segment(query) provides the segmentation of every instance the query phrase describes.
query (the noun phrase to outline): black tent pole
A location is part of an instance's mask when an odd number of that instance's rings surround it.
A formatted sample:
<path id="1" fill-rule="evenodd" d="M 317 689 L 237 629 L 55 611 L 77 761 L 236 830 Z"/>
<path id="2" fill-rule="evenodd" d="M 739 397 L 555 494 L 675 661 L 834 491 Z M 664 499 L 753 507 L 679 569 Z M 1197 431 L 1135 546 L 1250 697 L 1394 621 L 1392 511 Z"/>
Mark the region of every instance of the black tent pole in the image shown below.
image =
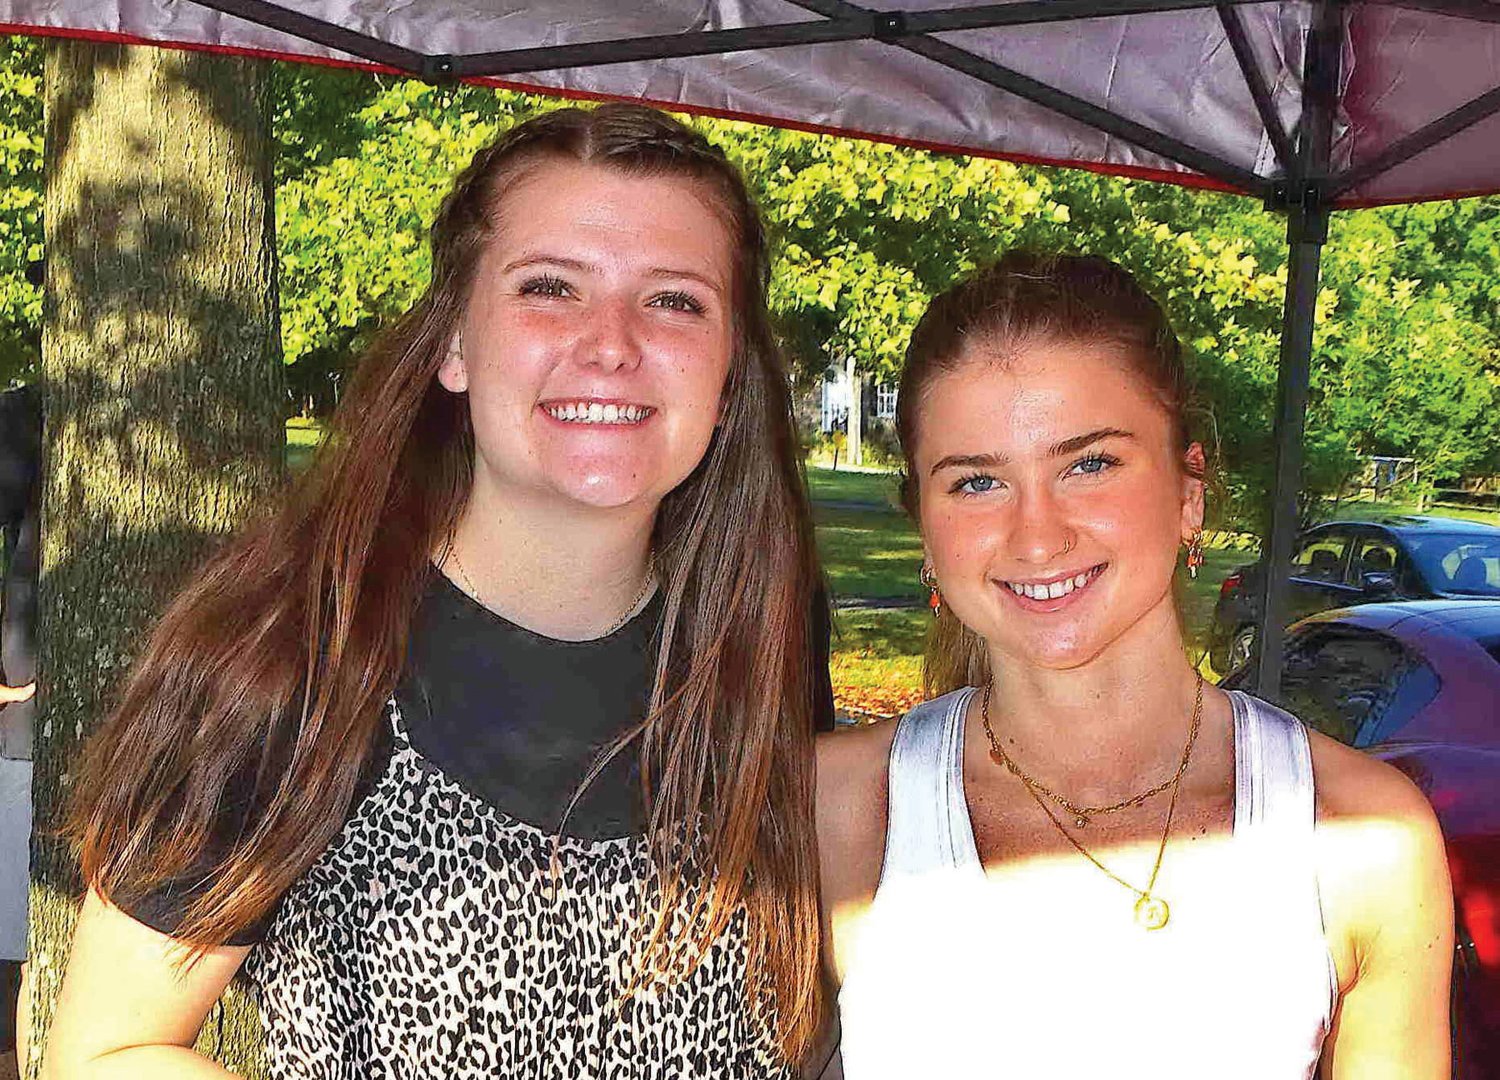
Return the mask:
<path id="1" fill-rule="evenodd" d="M 1302 114 L 1293 178 L 1277 189 L 1288 213 L 1288 275 L 1284 305 L 1274 433 L 1274 462 L 1269 503 L 1269 528 L 1263 550 L 1261 586 L 1261 621 L 1254 664 L 1254 688 L 1259 695 L 1273 701 L 1279 699 L 1284 631 L 1290 615 L 1289 576 L 1293 548 L 1300 523 L 1298 496 L 1302 483 L 1303 444 L 1322 249 L 1327 237 L 1330 207 L 1326 195 L 1343 34 L 1342 4 L 1328 2 L 1317 4 L 1305 51 Z"/>

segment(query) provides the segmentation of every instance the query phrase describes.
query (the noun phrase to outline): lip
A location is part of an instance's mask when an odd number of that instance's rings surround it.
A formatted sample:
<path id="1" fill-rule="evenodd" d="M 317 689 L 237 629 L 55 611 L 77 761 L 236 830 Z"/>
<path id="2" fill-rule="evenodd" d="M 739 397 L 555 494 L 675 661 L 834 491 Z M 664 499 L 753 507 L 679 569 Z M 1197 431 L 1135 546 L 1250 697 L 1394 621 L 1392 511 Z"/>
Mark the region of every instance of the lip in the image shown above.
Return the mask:
<path id="1" fill-rule="evenodd" d="M 1109 568 L 1110 563 L 1102 563 L 1085 569 L 1024 580 L 1012 580 L 993 579 L 1002 594 L 1018 605 L 1023 611 L 1046 614 L 1060 612 L 1080 602 Z M 1075 587 L 1067 593 L 1057 598 L 1038 599 L 1019 594 L 1011 588 L 1011 584 L 1023 584 L 1031 586 L 1046 586 L 1076 578 L 1082 575 L 1088 575 L 1084 585 Z"/>

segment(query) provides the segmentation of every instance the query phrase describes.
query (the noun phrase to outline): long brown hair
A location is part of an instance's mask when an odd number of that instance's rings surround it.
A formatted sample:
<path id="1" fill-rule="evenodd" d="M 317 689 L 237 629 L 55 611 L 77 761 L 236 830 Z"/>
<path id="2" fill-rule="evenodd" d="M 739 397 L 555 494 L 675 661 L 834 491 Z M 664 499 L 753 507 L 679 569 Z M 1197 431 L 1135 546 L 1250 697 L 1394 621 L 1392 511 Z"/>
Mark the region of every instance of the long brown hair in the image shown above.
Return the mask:
<path id="1" fill-rule="evenodd" d="M 508 183 L 541 160 L 575 161 L 645 175 L 687 176 L 703 184 L 731 227 L 734 244 L 734 346 L 719 428 L 701 464 L 659 508 L 655 540 L 665 599 L 654 696 L 638 740 L 649 804 L 648 837 L 662 884 L 661 918 L 645 957 L 662 972 L 698 954 L 744 909 L 748 933 L 748 992 L 776 1018 L 775 1038 L 792 1060 L 808 1047 L 823 1003 L 818 978 L 816 858 L 812 827 L 810 614 L 817 570 L 785 375 L 766 315 L 768 260 L 760 218 L 737 170 L 703 138 L 664 114 L 634 105 L 552 111 L 519 126 L 482 151 L 458 178 L 432 229 L 432 283 L 413 309 L 368 352 L 335 415 L 328 446 L 279 510 L 229 543 L 173 602 L 130 675 L 119 707 L 89 746 L 66 828 L 89 884 L 124 908 L 207 861 L 214 870 L 175 935 L 201 951 L 259 920 L 329 844 L 342 824 L 405 656 L 408 628 L 434 556 L 450 537 L 469 493 L 474 445 L 465 400 L 440 388 L 435 376 L 468 298 L 479 256 L 496 229 L 496 206 Z M 239 838 L 216 839 L 212 824 L 230 784 L 253 790 L 253 813 Z M 708 872 L 686 936 L 667 932 L 669 912 L 689 894 L 689 859 Z M 702 842 L 690 853 L 677 841 L 695 831 Z"/>
<path id="2" fill-rule="evenodd" d="M 972 360 L 975 347 L 1006 357 L 1032 345 L 1051 342 L 1109 343 L 1118 347 L 1122 356 L 1157 396 L 1172 425 L 1174 443 L 1187 451 L 1193 392 L 1181 345 L 1163 310 L 1128 271 L 1103 257 L 1013 251 L 954 285 L 932 301 L 913 332 L 899 385 L 896 423 L 905 466 L 901 480 L 901 498 L 908 513 L 920 526 L 918 476 L 915 461 L 922 397 L 934 380 Z M 991 674 L 985 640 L 961 623 L 945 606 L 929 632 L 924 668 L 924 688 L 929 697 L 989 681 Z"/>

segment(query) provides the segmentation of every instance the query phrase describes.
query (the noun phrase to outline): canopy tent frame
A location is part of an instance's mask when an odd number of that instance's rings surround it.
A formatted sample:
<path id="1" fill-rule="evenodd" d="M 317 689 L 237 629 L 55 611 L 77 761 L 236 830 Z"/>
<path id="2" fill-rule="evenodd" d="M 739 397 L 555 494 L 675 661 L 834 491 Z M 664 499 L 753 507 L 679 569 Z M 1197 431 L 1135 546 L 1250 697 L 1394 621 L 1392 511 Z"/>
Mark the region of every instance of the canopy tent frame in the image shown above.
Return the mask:
<path id="1" fill-rule="evenodd" d="M 1254 683 L 1259 694 L 1278 699 L 1284 627 L 1290 609 L 1288 572 L 1297 531 L 1306 409 L 1310 390 L 1314 323 L 1322 254 L 1333 210 L 1362 204 L 1351 192 L 1500 111 L 1500 84 L 1396 140 L 1370 160 L 1334 172 L 1333 157 L 1345 12 L 1359 5 L 1397 8 L 1500 24 L 1500 4 L 1490 0 L 1309 0 L 1312 17 L 1302 54 L 1300 114 L 1293 130 L 1286 130 L 1249 42 L 1240 9 L 1264 0 L 1029 0 L 914 11 L 878 11 L 847 0 L 788 0 L 816 18 L 804 21 L 461 54 L 425 53 L 265 0 L 191 0 L 195 5 L 275 30 L 384 68 L 434 82 L 498 79 L 519 74 L 842 42 L 875 41 L 909 52 L 1191 170 L 1170 178 L 1255 197 L 1287 217 L 1288 263 L 1273 434 L 1274 454 L 1261 612 Z M 946 32 L 1054 24 L 1197 9 L 1216 11 L 1275 160 L 1275 174 L 1262 176 L 1209 151 L 931 35 Z M 1130 169 L 1100 164 L 1101 171 L 1131 175 Z M 881 138 L 876 134 L 850 130 L 849 136 Z M 1005 158 L 1004 151 L 967 151 Z M 683 111 L 712 111 L 681 103 Z M 751 117 L 776 124 L 775 117 Z"/>

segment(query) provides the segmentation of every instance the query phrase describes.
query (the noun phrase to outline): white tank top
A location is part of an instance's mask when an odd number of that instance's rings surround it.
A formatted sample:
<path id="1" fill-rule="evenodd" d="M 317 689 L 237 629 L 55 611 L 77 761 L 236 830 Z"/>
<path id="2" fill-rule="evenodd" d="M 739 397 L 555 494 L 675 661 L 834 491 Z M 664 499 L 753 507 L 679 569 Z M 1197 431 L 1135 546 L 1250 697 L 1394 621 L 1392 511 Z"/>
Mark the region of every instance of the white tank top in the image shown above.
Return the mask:
<path id="1" fill-rule="evenodd" d="M 1132 896 L 1071 851 L 1071 864 L 1046 859 L 1049 888 L 1025 889 L 1025 877 L 989 880 L 978 856 L 962 786 L 963 719 L 972 688 L 922 704 L 902 718 L 890 752 L 887 843 L 878 892 L 858 932 L 854 959 L 839 996 L 845 1080 L 988 1077 L 1060 1080 L 1202 1080 L 1306 1080 L 1314 1075 L 1336 996 L 1336 977 L 1324 935 L 1313 856 L 1314 792 L 1307 732 L 1293 716 L 1245 694 L 1233 692 L 1236 790 L 1232 837 L 1201 841 L 1191 896 L 1180 896 L 1167 927 L 1151 932 L 1134 926 Z M 1170 857 L 1157 885 L 1161 896 L 1173 901 Z"/>

